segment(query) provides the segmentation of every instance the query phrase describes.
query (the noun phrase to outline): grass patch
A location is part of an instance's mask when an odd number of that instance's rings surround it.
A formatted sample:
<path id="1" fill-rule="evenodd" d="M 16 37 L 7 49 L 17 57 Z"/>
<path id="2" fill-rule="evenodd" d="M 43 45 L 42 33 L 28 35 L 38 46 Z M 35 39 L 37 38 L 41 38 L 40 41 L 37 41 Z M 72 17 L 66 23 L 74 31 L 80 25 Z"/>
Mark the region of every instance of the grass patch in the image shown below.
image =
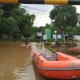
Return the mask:
<path id="1" fill-rule="evenodd" d="M 57 52 L 56 51 L 56 50 L 52 48 L 45 44 L 44 45 L 45 47 L 53 53 Z"/>

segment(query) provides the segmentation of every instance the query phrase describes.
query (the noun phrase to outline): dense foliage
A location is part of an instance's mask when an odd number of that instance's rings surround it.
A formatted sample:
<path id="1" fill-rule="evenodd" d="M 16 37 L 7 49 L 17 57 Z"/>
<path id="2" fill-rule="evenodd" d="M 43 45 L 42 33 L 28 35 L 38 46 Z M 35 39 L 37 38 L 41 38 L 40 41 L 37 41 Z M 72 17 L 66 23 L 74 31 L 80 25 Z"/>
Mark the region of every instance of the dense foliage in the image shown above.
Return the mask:
<path id="1" fill-rule="evenodd" d="M 73 34 L 76 27 L 77 22 L 78 20 L 77 16 L 76 9 L 74 6 L 70 5 L 67 6 L 65 5 L 66 6 L 62 5 L 58 6 L 60 5 L 56 6 L 54 6 L 54 7 L 50 13 L 50 17 L 53 21 L 53 26 L 56 28 L 57 32 L 63 33 L 62 34 L 64 38 L 64 35 L 69 34 L 67 35 L 72 35 Z M 62 39 L 64 39 L 63 37 Z M 73 31 L 73 29 L 74 29 L 74 30 Z"/>
<path id="2" fill-rule="evenodd" d="M 17 39 L 25 38 L 25 39 L 29 37 L 30 35 L 31 37 L 31 30 L 35 17 L 35 15 L 33 14 L 31 15 L 27 13 L 26 12 L 24 8 L 21 8 L 19 4 L 1 4 L 0 7 L 0 39 L 5 40 L 3 39 L 7 40 L 6 39 L 10 40 Z"/>

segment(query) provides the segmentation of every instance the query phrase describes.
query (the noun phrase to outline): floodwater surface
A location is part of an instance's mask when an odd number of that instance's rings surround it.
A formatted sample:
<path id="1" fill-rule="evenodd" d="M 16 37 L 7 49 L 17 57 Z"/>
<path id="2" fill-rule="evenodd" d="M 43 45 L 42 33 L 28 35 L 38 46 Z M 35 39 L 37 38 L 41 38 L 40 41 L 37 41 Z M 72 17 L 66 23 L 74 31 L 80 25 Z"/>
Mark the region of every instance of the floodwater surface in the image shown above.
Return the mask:
<path id="1" fill-rule="evenodd" d="M 44 45 L 41 44 L 41 45 L 37 43 L 34 43 L 26 44 L 22 42 L 1 42 L 0 45 L 0 80 L 50 80 L 52 79 L 48 79 L 44 77 L 40 74 L 38 72 L 35 66 L 35 64 L 33 64 L 32 60 L 32 56 L 35 51 L 45 52 L 49 52 L 46 50 L 45 51 Z"/>

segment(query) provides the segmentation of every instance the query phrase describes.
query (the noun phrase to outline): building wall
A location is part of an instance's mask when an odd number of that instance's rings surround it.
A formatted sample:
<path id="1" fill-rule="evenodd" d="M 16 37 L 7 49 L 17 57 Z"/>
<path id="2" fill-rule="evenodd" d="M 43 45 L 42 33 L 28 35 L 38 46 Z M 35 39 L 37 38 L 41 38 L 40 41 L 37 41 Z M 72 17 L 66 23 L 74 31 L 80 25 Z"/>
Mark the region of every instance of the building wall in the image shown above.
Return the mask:
<path id="1" fill-rule="evenodd" d="M 80 26 L 80 14 L 79 13 L 77 14 L 78 18 L 77 26 Z"/>
<path id="2" fill-rule="evenodd" d="M 80 36 L 76 35 L 75 34 L 75 39 L 78 40 L 80 40 Z"/>

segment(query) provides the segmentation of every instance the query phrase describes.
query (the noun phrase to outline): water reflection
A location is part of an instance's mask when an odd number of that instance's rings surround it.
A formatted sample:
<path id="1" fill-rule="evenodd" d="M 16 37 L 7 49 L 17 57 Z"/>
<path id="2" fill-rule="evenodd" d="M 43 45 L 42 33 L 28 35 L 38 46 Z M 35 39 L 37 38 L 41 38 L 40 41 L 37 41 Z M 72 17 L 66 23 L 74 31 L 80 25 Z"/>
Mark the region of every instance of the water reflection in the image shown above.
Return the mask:
<path id="1" fill-rule="evenodd" d="M 0 43 L 0 80 L 51 80 L 53 79 L 49 79 L 44 77 L 38 72 L 36 67 L 35 64 L 32 64 L 32 56 L 35 51 L 41 52 L 50 53 L 49 51 L 45 49 L 43 43 L 42 44 L 36 43 L 29 43 L 29 44 L 18 42 L 8 42 L 6 43 Z"/>
<path id="2" fill-rule="evenodd" d="M 34 72 L 32 68 L 33 68 L 31 62 L 31 47 L 21 46 L 26 44 L 24 43 L 0 43 L 0 80 L 35 80 Z"/>
<path id="3" fill-rule="evenodd" d="M 52 52 L 48 50 L 44 47 L 44 43 L 33 43 L 32 47 L 32 51 L 34 51 L 35 53 L 35 51 L 43 53 L 43 52 L 47 54 L 50 54 Z M 41 75 L 38 71 L 36 66 L 34 62 L 31 64 L 33 64 L 33 68 L 35 73 L 36 80 L 56 80 L 58 79 L 53 79 L 47 78 Z"/>

